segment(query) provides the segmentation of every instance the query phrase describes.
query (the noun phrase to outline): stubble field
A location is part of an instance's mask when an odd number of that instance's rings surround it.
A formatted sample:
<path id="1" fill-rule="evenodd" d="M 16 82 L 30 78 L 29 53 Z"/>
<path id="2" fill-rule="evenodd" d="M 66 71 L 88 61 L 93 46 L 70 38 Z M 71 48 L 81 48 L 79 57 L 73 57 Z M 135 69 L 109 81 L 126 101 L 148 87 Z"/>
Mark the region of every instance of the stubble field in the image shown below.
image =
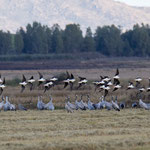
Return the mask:
<path id="1" fill-rule="evenodd" d="M 150 148 L 150 112 L 145 110 L 137 109 L 127 109 L 120 112 L 103 110 L 99 111 L 77 111 L 71 114 L 68 113 L 64 110 L 56 110 L 52 112 L 48 111 L 38 111 L 32 110 L 25 112 L 15 111 L 17 112 L 1 112 L 0 123 L 0 149 L 3 150 L 11 149 L 14 150 L 74 150 L 82 149 L 80 150 L 94 150 L 99 149 L 114 150 L 118 149 L 119 150 L 149 150 Z"/>

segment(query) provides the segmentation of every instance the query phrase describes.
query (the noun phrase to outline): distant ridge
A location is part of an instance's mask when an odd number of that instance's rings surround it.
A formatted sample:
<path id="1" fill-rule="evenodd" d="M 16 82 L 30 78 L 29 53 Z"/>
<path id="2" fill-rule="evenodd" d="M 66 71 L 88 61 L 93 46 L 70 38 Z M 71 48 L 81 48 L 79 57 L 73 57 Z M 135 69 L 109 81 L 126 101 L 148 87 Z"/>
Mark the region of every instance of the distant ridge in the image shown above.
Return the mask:
<path id="1" fill-rule="evenodd" d="M 150 8 L 145 8 L 135 7 L 129 6 L 123 3 L 117 2 L 113 0 L 74 0 L 76 1 L 70 0 L 15 0 L 0 0 L 0 29 L 5 31 L 10 30 L 8 31 L 14 32 L 21 27 L 25 27 L 28 23 L 32 23 L 33 21 L 37 21 L 49 26 L 51 26 L 57 22 L 63 29 L 66 24 L 73 23 L 77 23 L 81 25 L 81 27 L 84 31 L 89 26 L 94 30 L 98 26 L 109 25 L 114 24 L 118 26 L 119 25 L 124 29 L 132 28 L 133 25 L 137 23 L 141 24 L 142 23 L 146 24 L 150 24 Z"/>

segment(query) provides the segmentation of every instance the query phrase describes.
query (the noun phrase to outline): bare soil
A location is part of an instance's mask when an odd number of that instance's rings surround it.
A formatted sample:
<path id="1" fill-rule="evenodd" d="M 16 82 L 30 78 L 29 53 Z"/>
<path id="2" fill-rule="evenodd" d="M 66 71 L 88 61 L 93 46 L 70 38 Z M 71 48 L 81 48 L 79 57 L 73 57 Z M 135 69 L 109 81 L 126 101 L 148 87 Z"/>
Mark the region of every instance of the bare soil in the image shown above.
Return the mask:
<path id="1" fill-rule="evenodd" d="M 63 60 L 65 59 L 49 60 L 30 61 L 16 61 L 0 62 L 0 70 L 32 70 L 43 69 L 41 70 L 48 69 L 91 69 L 110 68 L 118 68 L 116 67 L 123 68 L 150 68 L 150 59 L 148 58 L 103 58 L 97 57 L 99 58 L 92 58 L 92 60 L 89 56 L 89 58 L 79 59 L 69 59 Z"/>

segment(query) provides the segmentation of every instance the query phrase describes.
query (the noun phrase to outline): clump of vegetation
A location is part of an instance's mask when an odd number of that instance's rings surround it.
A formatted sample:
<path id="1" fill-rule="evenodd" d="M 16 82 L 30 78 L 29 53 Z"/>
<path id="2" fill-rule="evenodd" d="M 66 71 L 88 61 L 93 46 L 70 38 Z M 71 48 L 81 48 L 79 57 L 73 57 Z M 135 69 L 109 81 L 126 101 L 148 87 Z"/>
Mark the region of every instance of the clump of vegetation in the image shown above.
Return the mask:
<path id="1" fill-rule="evenodd" d="M 18 86 L 20 84 L 18 83 L 22 81 L 18 78 L 15 78 L 11 80 L 7 80 L 6 83 L 7 86 Z"/>
<path id="2" fill-rule="evenodd" d="M 61 73 L 55 76 L 57 77 L 59 82 L 60 82 L 66 79 L 67 77 L 66 73 L 64 72 L 62 73 Z"/>

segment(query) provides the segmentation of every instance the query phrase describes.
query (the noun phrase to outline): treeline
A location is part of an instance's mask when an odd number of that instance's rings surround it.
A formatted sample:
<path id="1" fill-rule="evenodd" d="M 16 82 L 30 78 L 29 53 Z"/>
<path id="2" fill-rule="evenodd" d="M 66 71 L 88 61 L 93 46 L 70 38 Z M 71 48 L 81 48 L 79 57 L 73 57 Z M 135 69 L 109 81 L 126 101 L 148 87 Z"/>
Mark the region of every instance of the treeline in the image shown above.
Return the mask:
<path id="1" fill-rule="evenodd" d="M 150 26 L 142 24 L 143 25 L 134 25 L 133 29 L 127 31 L 122 33 L 121 28 L 114 25 L 108 26 L 98 27 L 93 34 L 91 28 L 87 28 L 85 35 L 83 37 L 83 33 L 78 24 L 70 24 L 66 25 L 65 30 L 61 29 L 59 25 L 55 24 L 51 28 L 40 23 L 34 21 L 33 24 L 27 24 L 26 29 L 20 28 L 14 35 L 9 32 L 0 31 L 0 55 L 4 55 L 35 54 L 49 54 L 56 53 L 54 54 L 70 53 L 93 52 L 98 52 L 104 55 L 109 56 L 140 56 L 138 57 L 146 56 L 150 56 Z"/>

